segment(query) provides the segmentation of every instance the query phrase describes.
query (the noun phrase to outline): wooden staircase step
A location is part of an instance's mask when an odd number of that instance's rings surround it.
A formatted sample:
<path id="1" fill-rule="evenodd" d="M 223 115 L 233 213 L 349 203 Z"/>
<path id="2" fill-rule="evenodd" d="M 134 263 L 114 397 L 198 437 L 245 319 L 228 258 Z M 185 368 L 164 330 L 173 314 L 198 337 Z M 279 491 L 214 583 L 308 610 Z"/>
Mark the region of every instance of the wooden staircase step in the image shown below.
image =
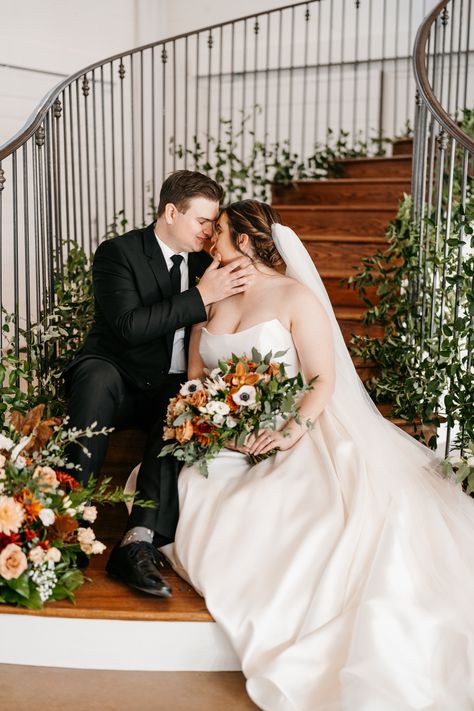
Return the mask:
<path id="1" fill-rule="evenodd" d="M 360 266 L 364 257 L 371 256 L 388 245 L 384 237 L 379 241 L 346 242 L 333 240 L 321 241 L 304 240 L 304 244 L 317 267 L 319 271 L 328 269 L 341 270 L 346 270 L 348 276 L 355 273 L 354 269 Z"/>
<path id="2" fill-rule="evenodd" d="M 336 306 L 334 309 L 336 317 L 347 345 L 350 343 L 352 335 L 366 335 L 377 338 L 383 336 L 384 332 L 384 327 L 377 324 L 365 325 L 362 320 L 365 312 L 365 307 L 349 306 Z"/>
<path id="3" fill-rule="evenodd" d="M 296 181 L 287 186 L 275 184 L 272 187 L 272 205 L 278 210 L 280 205 L 290 204 L 297 205 L 305 204 L 320 205 L 331 205 L 340 204 L 349 205 L 372 204 L 393 204 L 397 206 L 404 193 L 410 192 L 411 188 L 410 179 L 401 177 L 389 178 L 370 177 L 372 178 L 346 178 L 322 180 L 304 180 Z"/>
<path id="4" fill-rule="evenodd" d="M 333 270 L 319 269 L 320 276 L 328 293 L 329 298 L 334 308 L 340 306 L 353 306 L 366 308 L 357 291 L 353 288 L 340 282 L 355 273 L 355 270 L 349 269 L 343 270 Z M 366 289 L 366 296 L 374 303 L 378 303 L 378 299 L 375 287 L 370 287 Z"/>
<path id="5" fill-rule="evenodd" d="M 385 177 L 402 177 L 407 179 L 411 179 L 411 171 L 412 155 L 397 155 L 390 157 L 376 157 L 339 159 L 333 162 L 331 171 L 334 177 L 352 178 Z"/>
<path id="6" fill-rule="evenodd" d="M 380 204 L 378 205 L 349 206 L 341 205 L 322 206 L 304 205 L 281 205 L 278 210 L 284 224 L 291 225 L 297 234 L 301 235 L 317 233 L 326 235 L 349 234 L 356 236 L 363 235 L 384 235 L 389 223 L 396 215 L 396 206 Z"/>
<path id="7" fill-rule="evenodd" d="M 392 146 L 392 156 L 407 155 L 413 155 L 413 138 L 406 137 L 394 140 Z"/>

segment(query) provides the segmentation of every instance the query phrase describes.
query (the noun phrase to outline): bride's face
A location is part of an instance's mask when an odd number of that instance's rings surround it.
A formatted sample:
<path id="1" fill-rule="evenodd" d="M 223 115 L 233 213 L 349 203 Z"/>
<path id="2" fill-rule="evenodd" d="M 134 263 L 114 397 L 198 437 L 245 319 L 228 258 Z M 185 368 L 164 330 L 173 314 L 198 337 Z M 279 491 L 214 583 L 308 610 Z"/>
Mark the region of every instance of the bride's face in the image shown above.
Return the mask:
<path id="1" fill-rule="evenodd" d="M 235 259 L 242 256 L 242 253 L 234 245 L 232 239 L 227 216 L 225 212 L 223 212 L 215 224 L 214 231 L 212 238 L 212 244 L 211 253 L 214 257 L 218 253 L 221 258 L 221 264 L 225 265 Z"/>

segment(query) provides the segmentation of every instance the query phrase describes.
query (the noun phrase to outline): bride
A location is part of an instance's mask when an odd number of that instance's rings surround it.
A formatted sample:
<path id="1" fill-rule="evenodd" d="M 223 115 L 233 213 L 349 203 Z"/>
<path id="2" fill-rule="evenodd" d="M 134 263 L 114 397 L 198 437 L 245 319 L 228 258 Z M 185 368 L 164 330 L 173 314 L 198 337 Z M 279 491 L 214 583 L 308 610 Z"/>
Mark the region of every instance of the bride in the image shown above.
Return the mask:
<path id="1" fill-rule="evenodd" d="M 311 430 L 290 420 L 279 432 L 262 430 L 239 451 L 224 450 L 210 463 L 208 480 L 193 467 L 182 469 L 179 479 L 180 515 L 175 542 L 162 549 L 178 572 L 205 597 L 208 609 L 227 634 L 240 659 L 250 697 L 261 708 L 270 711 L 402 711 L 412 709 L 467 711 L 474 708 L 474 578 L 471 567 L 474 530 L 474 503 L 458 488 L 438 475 L 439 463 L 434 454 L 380 416 L 368 397 L 354 369 L 325 290 L 310 257 L 293 231 L 281 225 L 274 209 L 251 199 L 229 205 L 219 216 L 213 246 L 223 265 L 244 253 L 256 265 L 256 277 L 246 292 L 212 305 L 207 323 L 193 327 L 189 361 L 189 378 L 195 378 L 233 353 L 283 351 L 289 377 L 300 370 L 307 381 L 317 375 L 316 384 L 300 401 L 300 419 L 314 422 Z M 250 467 L 245 452 L 260 453 L 278 447 L 277 455 Z"/>

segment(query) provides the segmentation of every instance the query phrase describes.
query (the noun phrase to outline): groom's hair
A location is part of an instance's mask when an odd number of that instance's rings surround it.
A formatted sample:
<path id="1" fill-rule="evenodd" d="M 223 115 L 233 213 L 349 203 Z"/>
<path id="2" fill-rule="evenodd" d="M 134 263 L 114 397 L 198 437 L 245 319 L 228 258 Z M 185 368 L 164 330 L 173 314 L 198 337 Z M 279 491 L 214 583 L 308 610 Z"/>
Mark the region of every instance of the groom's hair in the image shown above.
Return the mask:
<path id="1" fill-rule="evenodd" d="M 209 177 L 197 171 L 179 170 L 170 174 L 163 184 L 160 193 L 157 215 L 159 217 L 164 213 L 166 205 L 170 203 L 174 204 L 180 212 L 186 212 L 192 199 L 198 197 L 203 197 L 211 201 L 220 202 L 223 197 L 223 190 L 216 182 Z"/>

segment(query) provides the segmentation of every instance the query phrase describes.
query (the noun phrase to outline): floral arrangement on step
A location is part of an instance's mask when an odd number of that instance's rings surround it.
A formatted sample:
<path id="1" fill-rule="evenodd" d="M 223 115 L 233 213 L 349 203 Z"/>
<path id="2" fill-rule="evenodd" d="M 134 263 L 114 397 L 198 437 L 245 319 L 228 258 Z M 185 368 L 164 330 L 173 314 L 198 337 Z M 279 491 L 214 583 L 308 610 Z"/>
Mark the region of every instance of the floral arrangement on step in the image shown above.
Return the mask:
<path id="1" fill-rule="evenodd" d="M 72 466 L 66 461 L 65 448 L 74 442 L 80 446 L 81 437 L 107 434 L 108 430 L 91 427 L 84 430 L 68 429 L 59 418 L 42 419 L 44 405 L 39 405 L 24 415 L 12 411 L 9 423 L 0 433 L 0 603 L 12 604 L 34 609 L 41 609 L 45 602 L 67 598 L 74 602 L 74 591 L 87 579 L 77 565 L 80 556 L 87 563 L 88 557 L 105 551 L 105 545 L 96 538 L 92 526 L 97 516 L 97 509 L 94 503 L 113 503 L 126 500 L 127 496 L 119 489 L 109 490 L 109 480 L 104 480 L 98 487 L 93 479 L 88 486 L 81 486 L 71 474 Z"/>
<path id="2" fill-rule="evenodd" d="M 187 381 L 168 405 L 164 439 L 174 441 L 163 448 L 159 456 L 171 454 L 187 466 L 196 464 L 203 475 L 208 477 L 208 462 L 214 458 L 221 449 L 227 446 L 238 447 L 244 445 L 247 436 L 263 428 L 275 429 L 284 421 L 294 417 L 299 423 L 298 410 L 298 401 L 301 395 L 312 388 L 312 382 L 305 384 L 300 373 L 293 377 L 287 377 L 284 363 L 271 360 L 284 356 L 286 351 L 278 352 L 273 356 L 271 351 L 263 357 L 256 349 L 252 349 L 252 357 L 234 355 L 228 360 L 219 362 L 219 367 L 210 371 L 205 369 L 206 378 Z M 252 464 L 276 453 L 272 451 L 257 457 L 248 455 Z"/>

